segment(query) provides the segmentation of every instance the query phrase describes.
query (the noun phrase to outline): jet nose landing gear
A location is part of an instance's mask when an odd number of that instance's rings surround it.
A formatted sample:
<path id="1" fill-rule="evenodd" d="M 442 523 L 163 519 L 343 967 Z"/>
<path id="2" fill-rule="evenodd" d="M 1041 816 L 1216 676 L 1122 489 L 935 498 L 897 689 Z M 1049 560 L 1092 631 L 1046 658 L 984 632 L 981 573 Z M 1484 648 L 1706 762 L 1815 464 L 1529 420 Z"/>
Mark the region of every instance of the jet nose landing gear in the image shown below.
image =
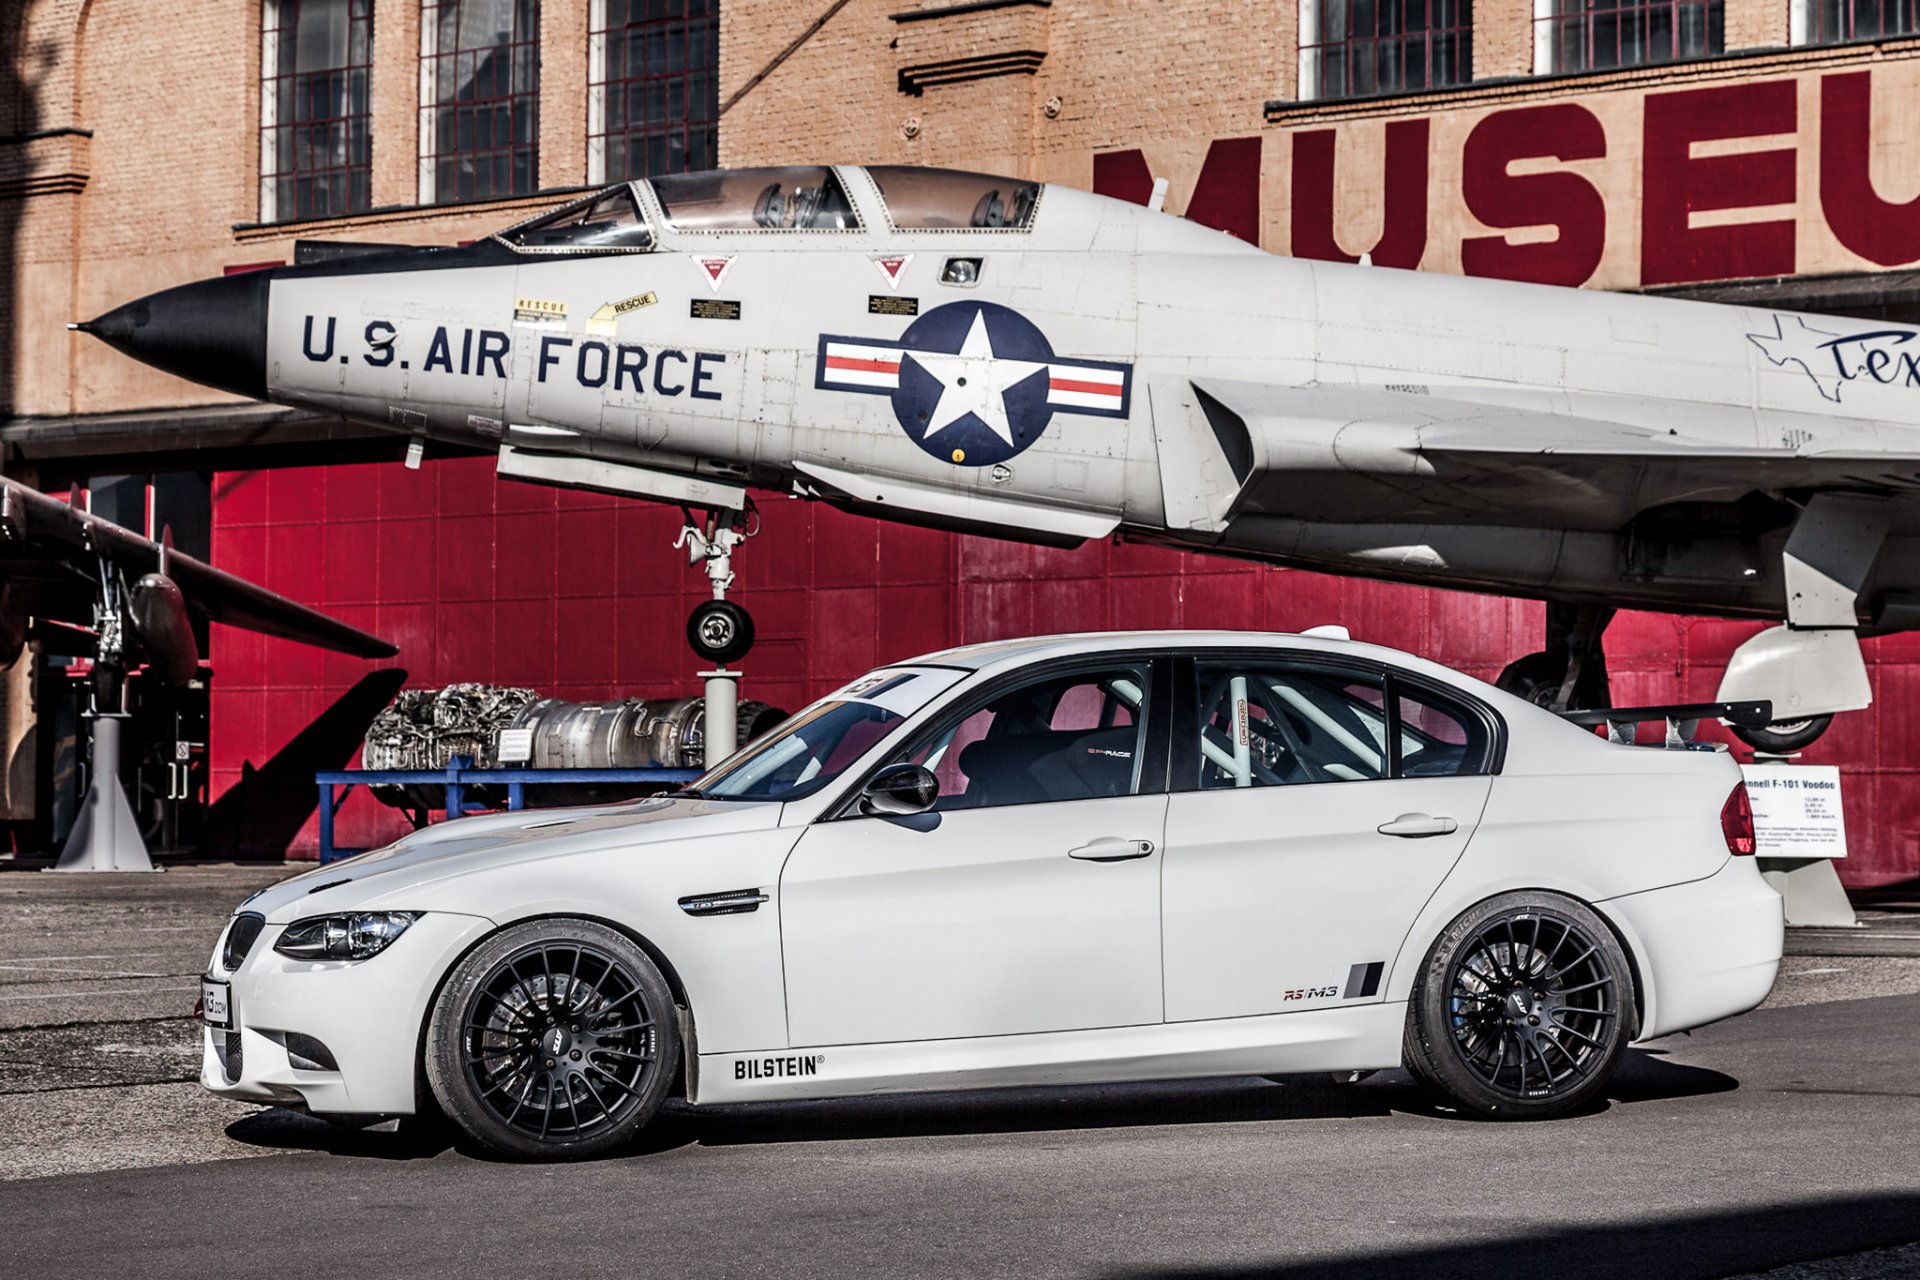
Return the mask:
<path id="1" fill-rule="evenodd" d="M 760 531 L 758 512 L 750 504 L 742 510 L 718 509 L 708 511 L 704 522 L 696 520 L 690 509 L 683 508 L 684 526 L 675 545 L 687 549 L 690 564 L 704 564 L 714 597 L 696 606 L 689 616 L 686 632 L 691 649 L 701 660 L 715 664 L 712 670 L 700 672 L 705 684 L 704 709 L 704 765 L 710 769 L 736 749 L 739 670 L 729 670 L 725 664 L 743 659 L 756 638 L 752 619 L 745 608 L 725 598 L 735 578 L 730 559 L 735 547 Z"/>
<path id="2" fill-rule="evenodd" d="M 751 506 L 743 510 L 711 510 L 703 521 L 696 520 L 691 510 L 683 508 L 685 524 L 674 546 L 687 549 L 690 564 L 703 564 L 712 588 L 713 599 L 696 606 L 689 617 L 686 630 L 690 646 L 701 660 L 722 664 L 743 658 L 752 646 L 755 634 L 752 619 L 745 608 L 725 598 L 736 577 L 730 561 L 735 548 L 760 530 L 758 511 Z"/>
<path id="3" fill-rule="evenodd" d="M 706 661 L 722 664 L 743 658 L 750 649 L 755 637 L 754 624 L 746 609 L 731 601 L 717 599 L 700 603 L 690 614 L 687 625 L 687 635 L 690 646 L 699 657 Z"/>

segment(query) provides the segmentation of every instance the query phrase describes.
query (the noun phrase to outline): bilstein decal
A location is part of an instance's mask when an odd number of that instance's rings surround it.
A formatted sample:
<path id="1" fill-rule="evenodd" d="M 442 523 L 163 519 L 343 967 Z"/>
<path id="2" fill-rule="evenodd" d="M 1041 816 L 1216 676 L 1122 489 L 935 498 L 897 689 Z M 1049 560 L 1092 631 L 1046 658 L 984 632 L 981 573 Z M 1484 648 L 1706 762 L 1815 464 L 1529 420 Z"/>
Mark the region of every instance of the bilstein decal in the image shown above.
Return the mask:
<path id="1" fill-rule="evenodd" d="M 734 1077 L 736 1081 L 790 1078 L 817 1075 L 825 1055 L 812 1055 L 756 1058 L 737 1060 L 734 1065 Z"/>

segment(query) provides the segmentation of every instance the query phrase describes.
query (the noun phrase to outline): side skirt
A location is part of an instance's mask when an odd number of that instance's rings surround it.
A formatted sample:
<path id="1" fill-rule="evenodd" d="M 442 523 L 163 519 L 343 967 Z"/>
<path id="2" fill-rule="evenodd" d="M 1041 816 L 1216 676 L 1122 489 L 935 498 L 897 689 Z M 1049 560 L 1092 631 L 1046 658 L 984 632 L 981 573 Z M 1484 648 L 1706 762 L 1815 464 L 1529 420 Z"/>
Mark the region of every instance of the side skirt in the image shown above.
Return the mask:
<path id="1" fill-rule="evenodd" d="M 1405 1002 L 1390 1002 L 1286 1014 L 1130 1027 L 962 1039 L 793 1048 L 751 1053 L 701 1054 L 689 1100 L 701 1105 L 845 1097 L 956 1089 L 1124 1082 L 1233 1075 L 1381 1069 L 1400 1066 Z"/>

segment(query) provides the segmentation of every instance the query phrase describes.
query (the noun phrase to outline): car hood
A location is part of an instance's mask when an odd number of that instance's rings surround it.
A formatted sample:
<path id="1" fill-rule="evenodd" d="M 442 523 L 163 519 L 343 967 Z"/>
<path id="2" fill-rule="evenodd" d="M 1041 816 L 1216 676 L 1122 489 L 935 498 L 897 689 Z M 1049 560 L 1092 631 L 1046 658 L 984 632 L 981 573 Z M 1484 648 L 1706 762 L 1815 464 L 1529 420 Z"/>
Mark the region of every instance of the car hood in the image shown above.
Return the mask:
<path id="1" fill-rule="evenodd" d="M 272 924 L 333 910 L 350 910 L 381 897 L 452 876 L 528 860 L 619 847 L 645 848 L 690 839 L 777 827 L 783 806 L 776 803 L 744 803 L 662 797 L 607 806 L 540 810 L 468 817 L 435 825 L 409 835 L 387 847 L 299 874 L 252 895 L 238 910 L 260 912 Z"/>

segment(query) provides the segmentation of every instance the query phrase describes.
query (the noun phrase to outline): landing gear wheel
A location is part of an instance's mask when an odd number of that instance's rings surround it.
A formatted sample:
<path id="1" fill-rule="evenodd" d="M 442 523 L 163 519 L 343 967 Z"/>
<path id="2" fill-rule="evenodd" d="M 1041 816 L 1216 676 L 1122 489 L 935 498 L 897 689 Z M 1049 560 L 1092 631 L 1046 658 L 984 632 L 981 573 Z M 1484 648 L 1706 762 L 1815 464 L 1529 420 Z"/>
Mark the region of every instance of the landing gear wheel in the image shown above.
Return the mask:
<path id="1" fill-rule="evenodd" d="M 1566 657 L 1542 650 L 1517 659 L 1502 670 L 1495 681 L 1497 687 L 1535 705 L 1550 708 L 1557 698 L 1566 673 Z M 1608 691 L 1604 681 L 1584 675 L 1575 688 L 1569 710 L 1608 706 Z"/>
<path id="2" fill-rule="evenodd" d="M 653 1119 L 675 1076 L 680 1049 L 672 996 L 656 965 L 631 940 L 608 927 L 582 920 L 551 919 L 514 926 L 494 935 L 460 962 L 440 994 L 428 1026 L 425 1069 L 434 1098 L 465 1135 L 490 1152 L 522 1159 L 578 1159 L 606 1152 L 628 1142 Z"/>
<path id="3" fill-rule="evenodd" d="M 1435 942 L 1418 974 L 1410 1000 L 1403 1049 L 1407 1068 L 1415 1078 L 1473 1114 L 1494 1119 L 1545 1119 L 1574 1111 L 1600 1094 L 1636 1031 L 1632 985 L 1626 957 L 1611 930 L 1585 905 L 1552 893 L 1524 891 L 1500 895 L 1462 913 Z"/>
<path id="4" fill-rule="evenodd" d="M 1735 736 L 1757 751 L 1773 754 L 1786 754 L 1801 750 L 1813 743 L 1831 726 L 1832 715 L 1822 715 L 1794 721 L 1778 721 L 1761 730 L 1729 726 Z"/>
<path id="5" fill-rule="evenodd" d="M 755 638 L 754 626 L 750 616 L 744 608 L 730 601 L 712 600 L 701 603 L 692 611 L 687 624 L 687 638 L 695 653 L 704 660 L 722 664 L 740 659 L 750 650 Z"/>

